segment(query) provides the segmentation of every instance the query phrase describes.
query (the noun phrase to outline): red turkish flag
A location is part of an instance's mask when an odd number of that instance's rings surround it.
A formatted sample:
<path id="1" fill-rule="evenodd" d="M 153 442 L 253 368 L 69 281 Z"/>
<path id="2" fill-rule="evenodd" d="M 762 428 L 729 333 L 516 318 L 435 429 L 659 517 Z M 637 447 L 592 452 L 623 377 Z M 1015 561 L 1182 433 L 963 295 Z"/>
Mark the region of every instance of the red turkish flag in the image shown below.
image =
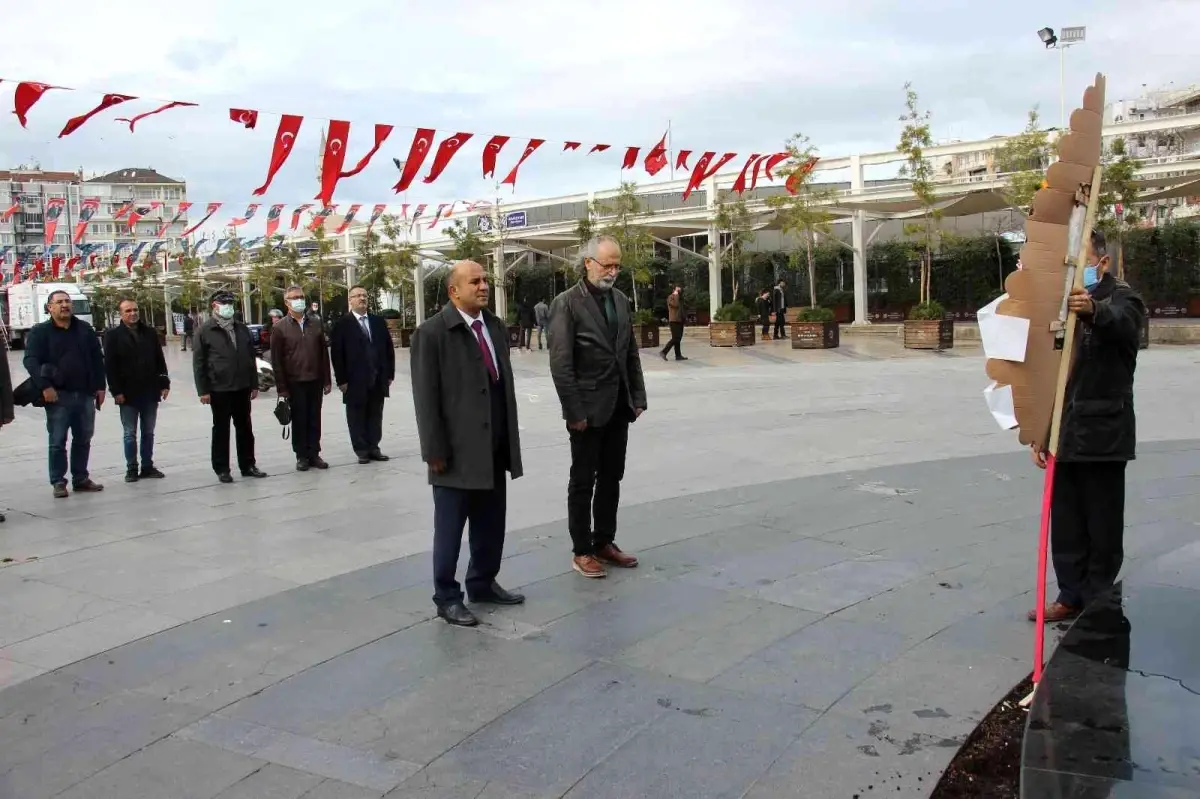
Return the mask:
<path id="1" fill-rule="evenodd" d="M 16 212 L 20 211 L 21 207 L 21 203 L 15 203 L 7 209 L 0 213 L 0 222 L 8 221 Z"/>
<path id="2" fill-rule="evenodd" d="M 678 152 L 675 169 L 684 170 L 688 170 L 688 160 L 692 152 L 691 150 L 682 150 Z"/>
<path id="3" fill-rule="evenodd" d="M 590 149 L 588 154 L 603 152 L 611 147 L 607 144 L 596 144 Z"/>
<path id="4" fill-rule="evenodd" d="M 81 259 L 79 256 L 72 256 L 67 262 L 65 267 L 68 274 L 80 263 Z"/>
<path id="5" fill-rule="evenodd" d="M 576 150 L 581 146 L 580 142 L 569 141 L 564 144 L 563 151 L 572 151 Z"/>
<path id="6" fill-rule="evenodd" d="M 350 131 L 350 121 L 332 120 L 327 131 L 324 154 L 322 159 L 321 190 L 315 199 L 321 200 L 323 205 L 328 205 L 332 199 L 338 180 L 356 175 L 365 168 L 389 136 L 393 129 L 391 125 L 376 124 L 374 144 L 353 169 L 348 172 L 342 171 L 346 155 Z"/>
<path id="7" fill-rule="evenodd" d="M 436 131 L 428 128 L 418 128 L 415 134 L 407 157 L 403 164 L 403 168 L 399 182 L 393 188 L 396 194 L 407 190 L 419 171 L 431 147 Z"/>
<path id="8" fill-rule="evenodd" d="M 651 150 L 647 155 L 644 162 L 644 166 L 649 175 L 654 176 L 660 171 L 668 166 L 666 142 L 668 133 L 664 133 L 661 139 Z"/>
<path id="9" fill-rule="evenodd" d="M 527 145 L 521 157 L 501 183 L 511 185 L 515 187 L 518 171 L 522 165 L 544 142 L 544 140 L 538 139 L 531 139 Z"/>
<path id="10" fill-rule="evenodd" d="M 258 111 L 250 109 L 242 109 L 230 108 L 229 115 L 231 121 L 240 124 L 249 129 L 254 129 L 257 123 L 258 117 Z"/>
<path id="11" fill-rule="evenodd" d="M 785 183 L 785 187 L 789 194 L 797 194 L 801 183 L 805 176 L 812 171 L 819 160 L 816 156 L 809 158 L 806 162 L 793 171 Z"/>
<path id="12" fill-rule="evenodd" d="M 343 219 L 341 223 L 335 231 L 335 235 L 344 233 L 349 228 L 362 204 L 352 204 Z"/>
<path id="13" fill-rule="evenodd" d="M 304 204 L 294 209 L 292 216 L 290 229 L 293 231 L 297 230 L 303 212 L 312 207 L 311 203 Z"/>
<path id="14" fill-rule="evenodd" d="M 766 178 L 769 180 L 774 180 L 773 170 L 781 163 L 789 158 L 789 153 L 784 152 L 771 155 L 766 161 L 764 170 Z"/>
<path id="15" fill-rule="evenodd" d="M 52 279 L 56 280 L 59 278 L 61 263 L 61 258 L 58 256 L 54 256 L 51 261 L 51 271 Z"/>
<path id="16" fill-rule="evenodd" d="M 704 153 L 696 163 L 689 182 L 681 197 L 685 201 L 692 191 L 700 187 L 701 183 L 714 175 L 729 161 L 736 157 L 737 153 L 724 153 L 715 164 L 710 165 L 716 154 L 713 150 Z"/>
<path id="17" fill-rule="evenodd" d="M 77 130 L 94 116 L 107 109 L 129 100 L 138 99 L 132 96 L 117 94 L 105 94 L 101 102 L 87 113 L 74 117 L 68 121 L 60 133 L 59 138 L 69 135 Z"/>
<path id="18" fill-rule="evenodd" d="M 17 117 L 21 126 L 25 129 L 27 120 L 26 115 L 33 105 L 38 102 L 46 91 L 56 88 L 61 88 L 42 83 L 32 82 L 22 82 L 17 85 L 14 95 L 14 113 Z"/>
<path id="19" fill-rule="evenodd" d="M 473 134 L 468 132 L 459 132 L 445 139 L 440 143 L 429 174 L 422 181 L 427 184 L 433 183 L 441 174 L 462 145 L 472 138 Z"/>
<path id="20" fill-rule="evenodd" d="M 759 160 L 760 154 L 754 153 L 749 156 L 742 169 L 738 177 L 735 181 L 731 190 L 739 194 L 745 193 L 746 185 L 746 181 L 747 173 L 751 166 Z"/>
<path id="21" fill-rule="evenodd" d="M 484 149 L 482 156 L 483 176 L 485 178 L 494 176 L 497 157 L 500 151 L 508 142 L 510 137 L 501 135 L 496 135 L 491 137 Z"/>
<path id="22" fill-rule="evenodd" d="M 261 196 L 265 194 L 279 169 L 283 166 L 293 150 L 295 140 L 301 127 L 303 117 L 296 115 L 283 115 L 279 124 L 274 141 L 270 163 L 266 179 L 262 186 L 251 192 L 256 196 Z"/>
<path id="23" fill-rule="evenodd" d="M 638 147 L 628 147 L 627 146 L 622 165 L 622 170 L 627 169 L 632 169 L 636 165 L 640 148 Z"/>
<path id="24" fill-rule="evenodd" d="M 123 122 L 127 122 L 131 133 L 133 133 L 137 122 L 147 117 L 158 114 L 167 110 L 178 107 L 193 107 L 197 105 L 196 103 L 176 101 L 172 101 L 157 108 L 151 111 L 139 114 L 132 118 L 118 118 L 114 121 Z"/>
<path id="25" fill-rule="evenodd" d="M 358 174 L 368 165 L 370 161 L 377 153 L 389 136 L 393 130 L 393 126 L 386 124 L 375 124 L 374 129 L 374 142 L 372 147 L 358 162 L 354 168 L 347 172 L 341 172 L 338 177 L 341 179 L 352 177 Z"/>
<path id="26" fill-rule="evenodd" d="M 126 216 L 134 207 L 134 201 L 129 201 L 120 207 L 114 215 L 114 220 L 120 220 Z"/>

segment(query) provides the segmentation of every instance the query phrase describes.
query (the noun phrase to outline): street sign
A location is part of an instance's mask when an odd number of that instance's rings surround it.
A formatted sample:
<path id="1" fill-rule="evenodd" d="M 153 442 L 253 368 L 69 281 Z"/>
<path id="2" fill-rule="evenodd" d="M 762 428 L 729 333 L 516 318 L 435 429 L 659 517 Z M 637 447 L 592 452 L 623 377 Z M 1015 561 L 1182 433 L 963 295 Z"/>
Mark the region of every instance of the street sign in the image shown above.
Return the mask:
<path id="1" fill-rule="evenodd" d="M 1075 27 L 1062 27 L 1059 39 L 1060 44 L 1068 44 L 1077 43 L 1085 41 L 1086 29 L 1085 25 Z"/>
<path id="2" fill-rule="evenodd" d="M 504 216 L 502 225 L 505 230 L 517 228 L 523 228 L 527 226 L 527 221 L 526 210 L 508 212 Z M 484 233 L 491 232 L 493 228 L 493 221 L 491 216 L 483 215 L 478 216 L 479 230 Z"/>

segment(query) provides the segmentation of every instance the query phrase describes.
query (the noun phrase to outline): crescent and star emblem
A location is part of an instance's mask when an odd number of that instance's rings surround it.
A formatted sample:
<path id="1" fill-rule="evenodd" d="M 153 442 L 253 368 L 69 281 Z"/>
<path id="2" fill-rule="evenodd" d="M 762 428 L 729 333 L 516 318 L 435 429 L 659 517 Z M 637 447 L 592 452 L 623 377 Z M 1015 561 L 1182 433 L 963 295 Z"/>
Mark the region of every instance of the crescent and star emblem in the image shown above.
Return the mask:
<path id="1" fill-rule="evenodd" d="M 284 132 L 280 137 L 280 143 L 286 147 L 290 147 L 292 141 L 295 137 L 295 134 L 288 132 Z"/>
<path id="2" fill-rule="evenodd" d="M 343 146 L 343 142 L 338 139 L 334 139 L 329 144 L 331 152 L 335 154 L 341 151 Z"/>

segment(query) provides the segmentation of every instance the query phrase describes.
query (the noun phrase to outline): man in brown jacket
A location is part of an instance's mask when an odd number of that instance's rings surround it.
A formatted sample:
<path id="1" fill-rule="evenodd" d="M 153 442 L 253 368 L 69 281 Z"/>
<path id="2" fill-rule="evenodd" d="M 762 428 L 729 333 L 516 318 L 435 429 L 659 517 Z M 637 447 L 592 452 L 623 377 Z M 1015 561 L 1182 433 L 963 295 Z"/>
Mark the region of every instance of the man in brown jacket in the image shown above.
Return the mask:
<path id="1" fill-rule="evenodd" d="M 681 354 L 680 347 L 683 335 L 683 312 L 680 301 L 681 293 L 681 286 L 676 285 L 672 293 L 667 299 L 668 317 L 668 323 L 671 334 L 671 338 L 660 354 L 663 360 L 667 360 L 667 354 L 674 347 L 676 361 L 688 360 Z"/>
<path id="2" fill-rule="evenodd" d="M 311 467 L 325 470 L 329 466 L 320 456 L 322 397 L 330 393 L 332 386 L 330 359 L 326 335 L 320 317 L 307 315 L 303 289 L 292 285 L 284 292 L 288 315 L 273 327 L 271 337 L 271 357 L 278 397 L 289 401 L 291 408 L 291 438 L 297 461 L 297 471 L 306 471 Z"/>

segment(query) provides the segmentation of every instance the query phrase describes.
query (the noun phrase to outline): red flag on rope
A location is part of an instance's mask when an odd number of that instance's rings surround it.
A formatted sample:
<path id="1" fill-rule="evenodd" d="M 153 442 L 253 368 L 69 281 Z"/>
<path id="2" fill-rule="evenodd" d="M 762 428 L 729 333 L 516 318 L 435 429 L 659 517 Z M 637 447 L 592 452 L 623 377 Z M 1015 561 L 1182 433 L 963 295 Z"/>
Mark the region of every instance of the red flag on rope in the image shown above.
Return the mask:
<path id="1" fill-rule="evenodd" d="M 377 204 L 373 206 L 372 213 L 367 226 L 367 231 L 369 232 L 375 223 L 386 210 L 386 204 Z"/>
<path id="2" fill-rule="evenodd" d="M 427 184 L 433 183 L 442 173 L 453 157 L 464 144 L 472 138 L 473 134 L 468 132 L 459 132 L 445 139 L 439 145 L 429 174 L 422 181 Z"/>
<path id="3" fill-rule="evenodd" d="M 222 206 L 222 202 L 209 202 L 206 207 L 206 212 L 203 218 L 186 230 L 180 234 L 180 238 L 185 238 L 207 222 L 217 211 Z"/>
<path id="4" fill-rule="evenodd" d="M 510 137 L 502 135 L 493 135 L 485 147 L 482 156 L 483 177 L 485 178 L 494 176 L 498 154 L 507 143 Z"/>
<path id="5" fill-rule="evenodd" d="M 622 165 L 622 170 L 634 168 L 636 165 L 640 148 L 638 147 L 627 147 L 625 153 Z"/>
<path id="6" fill-rule="evenodd" d="M 168 229 L 173 225 L 181 220 L 193 203 L 189 202 L 181 202 L 178 206 L 175 214 L 170 220 L 165 222 L 159 230 L 157 236 L 159 239 L 164 238 Z"/>
<path id="7" fill-rule="evenodd" d="M 256 196 L 261 196 L 265 194 L 279 169 L 283 166 L 293 150 L 295 140 L 302 125 L 303 117 L 296 115 L 283 115 L 277 130 L 273 145 L 271 159 L 266 179 L 262 186 L 251 192 Z"/>
<path id="8" fill-rule="evenodd" d="M 644 167 L 650 176 L 654 176 L 659 172 L 668 166 L 666 141 L 668 133 L 664 133 L 661 139 L 650 151 L 647 155 L 644 162 Z"/>
<path id="9" fill-rule="evenodd" d="M 596 144 L 590 149 L 588 154 L 603 152 L 611 147 L 607 144 Z"/>
<path id="10" fill-rule="evenodd" d="M 304 212 L 314 206 L 310 203 L 299 206 L 293 211 L 290 228 L 292 231 L 296 231 L 299 225 L 303 212 Z"/>
<path id="11" fill-rule="evenodd" d="M 14 113 L 17 117 L 21 126 L 25 129 L 27 121 L 26 115 L 33 105 L 38 102 L 46 91 L 56 88 L 61 88 L 42 83 L 32 82 L 22 82 L 17 85 L 14 94 Z"/>
<path id="12" fill-rule="evenodd" d="M 338 227 L 334 232 L 336 236 L 342 234 L 349 228 L 362 204 L 352 204 Z"/>
<path id="13" fill-rule="evenodd" d="M 71 118 L 65 125 L 60 133 L 59 138 L 69 135 L 77 130 L 93 117 L 107 109 L 129 100 L 138 99 L 133 96 L 118 94 L 105 94 L 100 103 L 84 114 Z"/>
<path id="14" fill-rule="evenodd" d="M 176 101 L 172 101 L 157 108 L 151 111 L 139 114 L 132 118 L 118 118 L 114 121 L 123 122 L 127 122 L 131 133 L 133 133 L 137 122 L 147 117 L 158 114 L 167 110 L 178 107 L 196 107 L 196 103 Z"/>
<path id="15" fill-rule="evenodd" d="M 581 142 L 568 141 L 564 145 L 563 152 L 577 150 L 581 146 Z"/>
<path id="16" fill-rule="evenodd" d="M 90 220 L 98 210 L 100 204 L 100 200 L 97 196 L 83 199 L 80 205 L 80 211 L 79 218 L 75 227 L 72 242 L 75 244 L 79 244 L 85 236 L 88 224 Z"/>
<path id="17" fill-rule="evenodd" d="M 229 222 L 230 227 L 237 227 L 246 223 L 255 216 L 260 204 L 249 204 L 244 215 L 244 216 L 233 219 Z"/>
<path id="18" fill-rule="evenodd" d="M 234 122 L 242 125 L 246 128 L 251 129 L 255 129 L 258 119 L 258 111 L 250 109 L 241 109 L 231 108 L 229 111 L 230 120 Z"/>
<path id="19" fill-rule="evenodd" d="M 729 161 L 736 157 L 736 153 L 725 153 L 713 165 L 711 163 L 716 154 L 713 150 L 704 153 L 696 163 L 689 181 L 681 199 L 686 200 L 690 193 L 699 187 L 703 181 L 713 176 Z"/>
<path id="20" fill-rule="evenodd" d="M 268 239 L 272 238 L 277 232 L 280 222 L 282 210 L 285 206 L 284 204 L 274 204 L 269 208 L 266 227 L 265 236 Z"/>
<path id="21" fill-rule="evenodd" d="M 692 152 L 691 150 L 680 150 L 678 153 L 675 166 L 675 169 L 681 170 L 685 170 L 689 169 L 687 162 Z"/>
<path id="22" fill-rule="evenodd" d="M 397 194 L 407 190 L 419 171 L 431 147 L 436 130 L 427 128 L 418 128 L 414 135 L 407 158 L 404 162 L 399 181 L 393 188 Z"/>
<path id="23" fill-rule="evenodd" d="M 527 145 L 521 157 L 501 183 L 515 186 L 518 171 L 523 164 L 544 142 L 544 140 L 538 139 L 531 139 Z"/>
<path id="24" fill-rule="evenodd" d="M 55 197 L 46 199 L 44 214 L 44 230 L 45 244 L 48 246 L 52 245 L 59 219 L 63 212 L 65 207 L 66 199 L 61 197 Z"/>
<path id="25" fill-rule="evenodd" d="M 746 182 L 747 172 L 755 162 L 756 164 L 761 155 L 757 153 L 752 153 L 747 159 L 738 177 L 735 181 L 731 188 L 735 193 L 742 194 L 746 188 Z"/>

